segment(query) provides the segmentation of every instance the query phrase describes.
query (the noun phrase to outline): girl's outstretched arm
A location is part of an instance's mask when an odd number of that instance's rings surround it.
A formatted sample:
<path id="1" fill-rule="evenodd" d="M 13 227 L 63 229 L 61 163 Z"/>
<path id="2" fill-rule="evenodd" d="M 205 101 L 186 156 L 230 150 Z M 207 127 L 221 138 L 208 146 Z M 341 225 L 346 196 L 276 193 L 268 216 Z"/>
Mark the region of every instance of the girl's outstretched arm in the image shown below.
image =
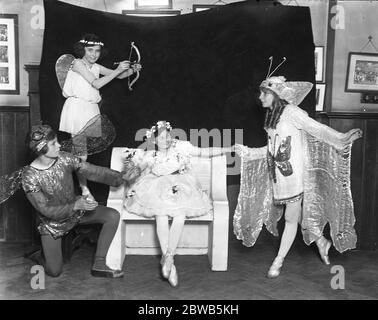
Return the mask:
<path id="1" fill-rule="evenodd" d="M 250 148 L 246 146 L 240 144 L 236 144 L 235 147 L 235 151 L 239 156 L 249 160 L 253 160 L 262 159 L 266 157 L 267 155 L 267 146 L 262 147 L 258 148 Z"/>
<path id="2" fill-rule="evenodd" d="M 194 147 L 193 145 L 193 147 L 190 153 L 191 153 L 192 156 L 205 157 L 212 157 L 222 155 L 233 151 L 233 148 L 231 147 L 214 147 L 204 148 Z"/>

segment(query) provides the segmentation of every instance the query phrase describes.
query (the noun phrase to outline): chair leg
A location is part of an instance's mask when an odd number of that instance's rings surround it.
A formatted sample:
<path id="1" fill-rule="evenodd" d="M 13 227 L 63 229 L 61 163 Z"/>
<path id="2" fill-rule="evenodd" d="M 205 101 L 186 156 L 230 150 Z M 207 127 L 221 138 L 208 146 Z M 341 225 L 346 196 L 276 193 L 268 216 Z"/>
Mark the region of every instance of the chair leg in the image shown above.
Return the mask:
<path id="1" fill-rule="evenodd" d="M 125 252 L 126 230 L 126 224 L 124 220 L 120 219 L 119 225 L 115 235 L 110 246 L 107 254 L 106 261 L 107 266 L 115 270 L 122 270 L 124 260 L 125 256 Z"/>
<path id="2" fill-rule="evenodd" d="M 209 258 L 212 271 L 227 271 L 228 257 L 228 244 L 229 222 L 229 213 L 228 204 L 218 203 L 214 203 L 214 219 L 210 226 L 209 242 L 210 240 L 209 246 Z"/>

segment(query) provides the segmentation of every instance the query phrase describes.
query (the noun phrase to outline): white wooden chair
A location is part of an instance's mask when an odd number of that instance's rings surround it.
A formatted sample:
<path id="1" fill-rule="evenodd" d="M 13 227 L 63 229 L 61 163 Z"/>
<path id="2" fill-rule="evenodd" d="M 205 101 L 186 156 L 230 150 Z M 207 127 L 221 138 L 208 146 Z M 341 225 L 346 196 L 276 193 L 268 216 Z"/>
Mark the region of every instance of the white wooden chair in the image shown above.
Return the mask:
<path id="1" fill-rule="evenodd" d="M 192 157 L 192 163 L 193 171 L 203 187 L 208 193 L 212 201 L 214 210 L 211 214 L 186 220 L 182 236 L 175 254 L 203 255 L 207 253 L 212 271 L 227 271 L 228 251 L 229 209 L 227 194 L 226 175 L 227 171 L 225 155 L 211 158 L 202 158 Z M 121 215 L 120 223 L 107 255 L 107 266 L 116 269 L 122 269 L 125 255 L 153 255 L 162 254 L 156 234 L 155 218 L 146 218 L 127 212 L 123 206 L 124 194 L 124 186 L 116 188 L 110 187 L 107 206 L 116 209 Z M 119 171 L 123 171 L 123 160 L 125 148 L 112 148 L 111 168 Z"/>

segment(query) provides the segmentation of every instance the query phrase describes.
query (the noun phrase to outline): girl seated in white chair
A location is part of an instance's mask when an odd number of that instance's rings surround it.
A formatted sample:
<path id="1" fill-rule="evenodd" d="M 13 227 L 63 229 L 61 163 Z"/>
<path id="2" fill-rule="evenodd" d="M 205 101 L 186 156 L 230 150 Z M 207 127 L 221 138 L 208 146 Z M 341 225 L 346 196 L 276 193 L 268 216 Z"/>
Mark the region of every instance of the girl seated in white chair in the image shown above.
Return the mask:
<path id="1" fill-rule="evenodd" d="M 153 150 L 126 149 L 125 167 L 138 165 L 142 171 L 140 178 L 127 189 L 124 206 L 127 211 L 144 217 L 155 217 L 156 221 L 157 234 L 162 252 L 161 264 L 163 277 L 167 279 L 172 286 L 176 287 L 178 283 L 177 271 L 174 262 L 174 255 L 183 230 L 185 219 L 205 215 L 213 210 L 210 199 L 197 180 L 191 172 L 190 162 L 191 156 L 199 156 L 208 157 L 220 155 L 226 152 L 231 152 L 231 147 L 225 148 L 218 147 L 208 148 L 200 148 L 193 146 L 190 142 L 173 139 L 170 132 L 172 129 L 170 123 L 165 121 L 159 121 L 146 132 L 147 145 L 154 145 Z M 172 223 L 170 228 L 168 218 L 172 217 Z"/>

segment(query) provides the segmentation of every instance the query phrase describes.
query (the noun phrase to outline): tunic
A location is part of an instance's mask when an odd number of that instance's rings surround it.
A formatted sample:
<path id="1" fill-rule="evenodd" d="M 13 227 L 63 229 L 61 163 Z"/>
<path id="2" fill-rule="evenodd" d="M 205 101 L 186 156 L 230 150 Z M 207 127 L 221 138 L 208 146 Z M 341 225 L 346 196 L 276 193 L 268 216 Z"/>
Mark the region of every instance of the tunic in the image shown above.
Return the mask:
<path id="1" fill-rule="evenodd" d="M 87 123 L 87 122 L 100 113 L 98 103 L 100 102 L 101 98 L 99 90 L 95 88 L 84 78 L 78 73 L 70 69 L 68 72 L 63 88 L 63 95 L 67 98 L 62 109 L 59 128 L 60 131 L 64 131 L 76 135 Z M 99 77 L 100 68 L 98 64 L 94 64 L 91 68 L 87 67 L 97 80 Z"/>
<path id="2" fill-rule="evenodd" d="M 79 158 L 65 152 L 61 152 L 60 154 L 49 168 L 43 170 L 35 168 L 30 165 L 25 167 L 22 173 L 22 186 L 28 198 L 38 213 L 38 230 L 41 235 L 51 234 L 56 239 L 61 237 L 73 228 L 79 221 L 86 211 L 78 210 L 74 210 L 75 201 L 79 198 L 75 194 L 74 189 L 73 174 L 74 172 L 85 177 L 89 180 L 103 183 L 114 186 L 118 186 L 123 183 L 122 176 L 120 172 L 106 168 L 93 165 L 83 161 Z"/>

